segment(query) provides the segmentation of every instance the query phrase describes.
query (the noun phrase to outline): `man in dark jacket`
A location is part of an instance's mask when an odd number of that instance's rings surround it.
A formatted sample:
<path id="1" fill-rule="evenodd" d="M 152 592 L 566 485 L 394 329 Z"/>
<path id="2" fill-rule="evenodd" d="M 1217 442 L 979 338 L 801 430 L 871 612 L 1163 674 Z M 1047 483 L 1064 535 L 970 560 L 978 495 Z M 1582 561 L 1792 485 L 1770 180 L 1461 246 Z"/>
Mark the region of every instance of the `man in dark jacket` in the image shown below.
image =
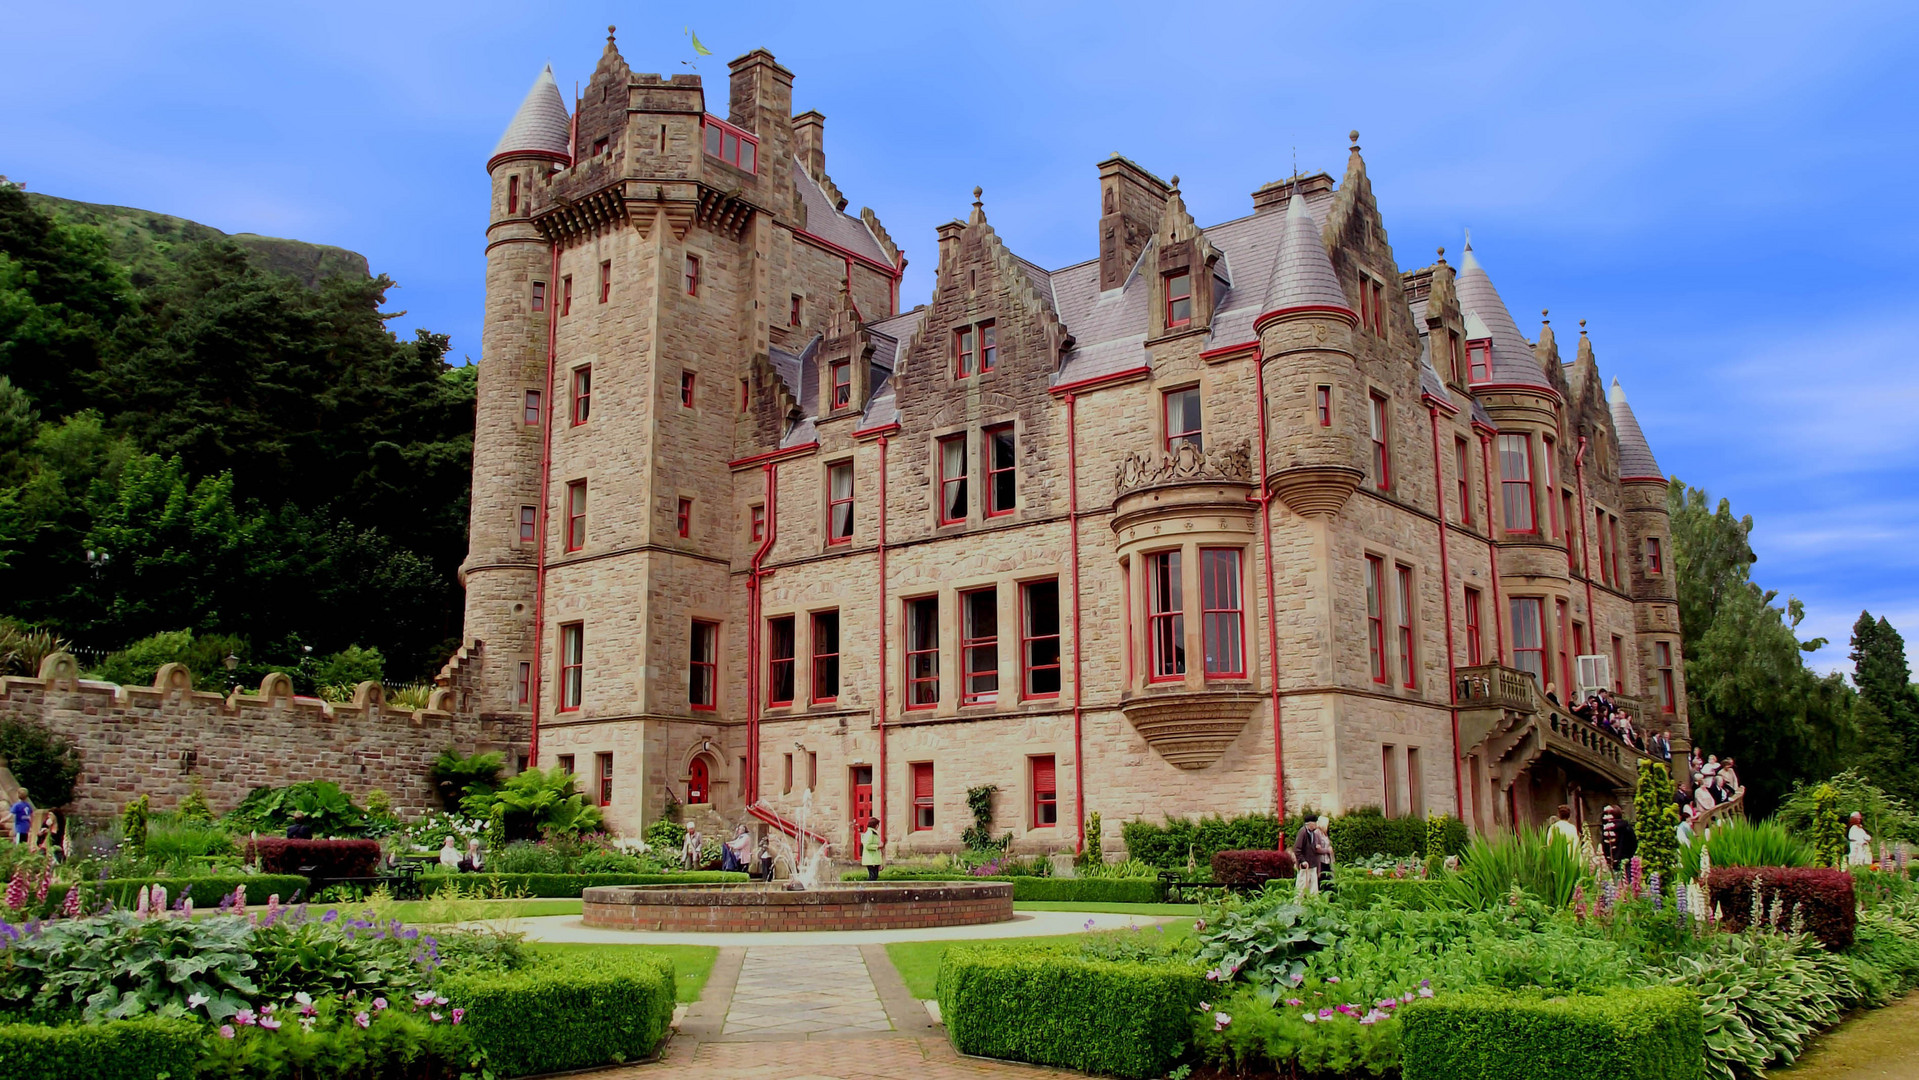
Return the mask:
<path id="1" fill-rule="evenodd" d="M 1615 806 L 1607 805 L 1602 812 L 1602 852 L 1610 863 L 1617 866 L 1629 861 L 1637 851 L 1637 840 L 1635 832 L 1631 824 Z"/>
<path id="2" fill-rule="evenodd" d="M 1316 829 L 1316 817 L 1307 817 L 1295 837 L 1293 849 L 1296 867 L 1296 895 L 1302 896 L 1319 893 L 1319 877 L 1321 861 L 1318 833 Z"/>

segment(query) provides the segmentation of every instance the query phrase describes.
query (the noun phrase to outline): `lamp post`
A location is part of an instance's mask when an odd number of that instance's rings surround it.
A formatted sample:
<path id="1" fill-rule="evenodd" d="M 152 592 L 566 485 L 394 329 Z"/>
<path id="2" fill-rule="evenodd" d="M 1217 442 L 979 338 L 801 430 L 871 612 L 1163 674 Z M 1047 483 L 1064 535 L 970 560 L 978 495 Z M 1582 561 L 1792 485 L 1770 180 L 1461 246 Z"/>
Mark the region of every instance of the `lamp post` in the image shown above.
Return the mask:
<path id="1" fill-rule="evenodd" d="M 230 693 L 237 689 L 237 680 L 234 674 L 241 660 L 237 655 L 230 653 L 225 658 L 223 662 L 228 673 L 229 689 Z"/>

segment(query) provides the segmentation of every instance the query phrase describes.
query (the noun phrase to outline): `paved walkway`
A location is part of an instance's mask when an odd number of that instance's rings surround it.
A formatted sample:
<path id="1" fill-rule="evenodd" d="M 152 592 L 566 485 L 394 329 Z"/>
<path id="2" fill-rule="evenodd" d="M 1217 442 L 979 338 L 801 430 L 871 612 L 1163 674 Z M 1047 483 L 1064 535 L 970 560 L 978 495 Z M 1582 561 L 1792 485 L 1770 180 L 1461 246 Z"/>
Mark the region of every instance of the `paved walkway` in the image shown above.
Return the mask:
<path id="1" fill-rule="evenodd" d="M 747 949 L 725 1017 L 721 1039 L 752 1035 L 780 1037 L 890 1033 L 893 1028 L 859 949 L 851 946 L 781 947 Z"/>
<path id="2" fill-rule="evenodd" d="M 1076 934 L 1089 929 L 1105 930 L 1124 929 L 1134 925 L 1148 927 L 1180 920 L 1182 916 L 1151 916 L 1063 911 L 1018 911 L 1011 921 L 968 926 L 866 931 L 743 932 L 734 933 L 634 931 L 586 927 L 579 915 L 544 916 L 511 920 L 511 926 L 535 941 L 602 944 L 664 944 L 754 948 L 785 946 L 859 946 L 910 941 L 971 940 Z"/>

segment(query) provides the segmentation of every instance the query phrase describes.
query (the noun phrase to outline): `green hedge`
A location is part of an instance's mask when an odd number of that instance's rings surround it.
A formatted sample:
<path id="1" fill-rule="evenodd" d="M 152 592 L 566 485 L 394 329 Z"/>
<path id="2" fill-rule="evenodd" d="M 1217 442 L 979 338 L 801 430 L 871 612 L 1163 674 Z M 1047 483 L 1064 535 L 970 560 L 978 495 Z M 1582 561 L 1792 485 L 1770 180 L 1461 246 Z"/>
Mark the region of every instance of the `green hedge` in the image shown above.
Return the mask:
<path id="1" fill-rule="evenodd" d="M 744 882 L 750 879 L 747 873 L 720 871 L 694 871 L 667 874 L 615 873 L 583 874 L 513 874 L 477 873 L 426 875 L 420 879 L 423 892 L 432 894 L 456 885 L 465 890 L 478 889 L 484 895 L 521 893 L 532 898 L 579 898 L 587 887 L 625 885 L 701 884 Z"/>
<path id="2" fill-rule="evenodd" d="M 653 1054 L 666 1037 L 675 1006 L 676 988 L 671 962 L 660 954 L 623 954 L 568 954 L 542 958 L 538 964 L 512 973 L 457 976 L 447 979 L 441 992 L 467 1009 L 464 1019 L 476 1046 L 486 1051 L 490 1072 L 503 1078 L 637 1061 Z"/>
<path id="3" fill-rule="evenodd" d="M 1332 888 L 1333 897 L 1342 904 L 1359 909 L 1371 907 L 1381 897 L 1390 897 L 1400 906 L 1410 910 L 1429 910 L 1440 905 L 1443 892 L 1440 881 L 1413 878 L 1399 879 L 1372 876 L 1360 871 L 1346 871 L 1343 876 L 1336 876 Z"/>
<path id="4" fill-rule="evenodd" d="M 1698 998 L 1690 991 L 1676 986 L 1641 989 L 1616 989 L 1595 996 L 1544 998 L 1481 990 L 1416 1002 L 1400 1013 L 1404 1080 L 1697 1080 L 1704 1075 L 1703 1019 Z"/>
<path id="5" fill-rule="evenodd" d="M 1160 824 L 1137 820 L 1125 823 L 1121 829 L 1128 856 L 1165 869 L 1184 869 L 1190 856 L 1196 866 L 1207 866 L 1215 853 L 1224 850 L 1288 850 L 1303 821 L 1303 814 L 1291 816 L 1282 823 L 1266 813 L 1227 818 L 1212 816 L 1196 819 L 1173 817 Z M 1329 817 L 1328 832 L 1338 861 L 1386 855 L 1400 858 L 1424 855 L 1427 821 L 1418 817 L 1386 818 L 1378 807 L 1359 807 L 1340 817 Z M 1444 854 L 1460 854 L 1468 844 L 1468 830 L 1458 817 L 1444 817 Z"/>
<path id="6" fill-rule="evenodd" d="M 963 881 L 1012 883 L 1014 901 L 1102 903 L 1156 903 L 1164 901 L 1164 886 L 1155 878 L 1050 878 L 1019 876 L 976 877 L 962 874 L 886 869 L 880 875 L 881 881 Z M 842 875 L 842 880 L 851 882 L 864 881 L 866 877 L 862 871 L 848 871 Z"/>
<path id="7" fill-rule="evenodd" d="M 49 1026 L 34 1024 L 0 1024 L 0 1077 L 14 1080 L 189 1080 L 194 1074 L 204 1033 L 200 1025 L 190 1021 L 146 1018 L 91 1025 Z"/>
<path id="8" fill-rule="evenodd" d="M 117 907 L 130 909 L 136 905 L 140 889 L 157 884 L 166 886 L 169 906 L 178 904 L 182 889 L 186 889 L 197 910 L 213 910 L 239 886 L 245 885 L 248 904 L 265 904 L 270 896 L 278 895 L 283 904 L 292 904 L 296 895 L 304 896 L 309 887 L 308 879 L 295 875 L 248 875 L 240 874 L 168 879 L 164 878 L 117 878 L 83 883 L 83 902 L 91 907 L 103 899 L 112 901 Z M 41 914 L 48 914 L 60 909 L 70 885 L 51 886 Z"/>
<path id="9" fill-rule="evenodd" d="M 1098 961 L 1063 955 L 955 945 L 945 952 L 937 986 L 942 1018 L 953 1046 L 962 1053 L 1128 1078 L 1161 1077 L 1184 1051 L 1205 982 L 1198 969 L 1184 965 Z"/>
<path id="10" fill-rule="evenodd" d="M 1357 807 L 1345 815 L 1331 819 L 1327 829 L 1337 860 L 1351 860 L 1381 856 L 1404 858 L 1430 855 L 1425 851 L 1427 822 L 1419 817 L 1385 817 L 1379 807 Z M 1464 851 L 1468 842 L 1468 832 L 1463 822 L 1449 815 L 1444 817 L 1444 855 L 1457 855 Z"/>

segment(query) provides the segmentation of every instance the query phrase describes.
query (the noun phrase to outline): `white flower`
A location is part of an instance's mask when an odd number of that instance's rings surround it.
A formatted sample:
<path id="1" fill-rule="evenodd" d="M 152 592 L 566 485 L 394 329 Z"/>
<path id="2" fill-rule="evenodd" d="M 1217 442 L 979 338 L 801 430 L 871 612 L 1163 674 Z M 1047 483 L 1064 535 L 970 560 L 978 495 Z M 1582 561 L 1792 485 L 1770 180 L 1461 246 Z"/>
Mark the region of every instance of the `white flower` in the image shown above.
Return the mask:
<path id="1" fill-rule="evenodd" d="M 188 997 L 187 1002 L 189 1009 L 197 1009 L 206 1004 L 210 999 L 207 995 L 195 992 Z"/>
<path id="2" fill-rule="evenodd" d="M 295 993 L 294 998 L 297 1004 L 305 1005 L 309 1005 L 313 1002 L 311 996 L 307 993 L 303 991 Z"/>

